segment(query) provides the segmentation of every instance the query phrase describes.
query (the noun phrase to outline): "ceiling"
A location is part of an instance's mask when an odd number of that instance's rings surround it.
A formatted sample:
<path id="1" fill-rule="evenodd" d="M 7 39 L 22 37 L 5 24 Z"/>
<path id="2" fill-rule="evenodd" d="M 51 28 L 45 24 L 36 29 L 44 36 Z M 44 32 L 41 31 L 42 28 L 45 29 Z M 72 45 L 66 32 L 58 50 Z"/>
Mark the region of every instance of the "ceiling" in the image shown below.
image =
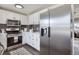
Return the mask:
<path id="1" fill-rule="evenodd" d="M 23 4 L 24 8 L 22 9 L 20 9 L 16 8 L 14 4 L 0 4 L 0 8 L 11 11 L 23 14 L 25 14 L 25 15 L 33 13 L 43 9 L 53 5 L 54 4 Z"/>

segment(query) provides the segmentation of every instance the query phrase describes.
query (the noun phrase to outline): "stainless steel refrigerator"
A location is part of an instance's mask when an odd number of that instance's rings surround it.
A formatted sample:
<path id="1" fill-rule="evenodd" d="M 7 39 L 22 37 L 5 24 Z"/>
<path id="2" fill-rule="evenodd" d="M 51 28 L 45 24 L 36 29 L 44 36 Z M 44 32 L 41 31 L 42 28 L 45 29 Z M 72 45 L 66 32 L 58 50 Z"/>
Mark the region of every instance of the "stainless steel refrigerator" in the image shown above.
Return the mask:
<path id="1" fill-rule="evenodd" d="M 71 40 L 71 5 L 65 5 L 52 9 L 48 9 L 44 11 L 44 12 L 40 14 L 40 36 L 41 34 L 40 39 L 40 43 L 41 41 L 40 46 L 40 54 L 43 55 L 63 55 L 67 54 L 67 55 L 71 54 L 71 48 L 72 50 L 71 42 L 72 38 Z"/>

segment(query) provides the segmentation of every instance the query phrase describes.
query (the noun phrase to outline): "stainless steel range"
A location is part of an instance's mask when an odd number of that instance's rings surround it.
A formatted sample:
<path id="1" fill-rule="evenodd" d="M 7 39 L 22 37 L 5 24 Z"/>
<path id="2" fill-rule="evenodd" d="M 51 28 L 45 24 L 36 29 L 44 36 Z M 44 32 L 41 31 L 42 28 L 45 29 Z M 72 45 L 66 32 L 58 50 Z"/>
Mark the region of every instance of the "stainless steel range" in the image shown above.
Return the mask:
<path id="1" fill-rule="evenodd" d="M 11 19 L 7 20 L 7 26 L 6 30 L 7 36 L 7 47 L 9 47 L 22 43 L 22 36 L 20 30 L 21 26 L 20 21 L 16 20 L 9 20 Z"/>

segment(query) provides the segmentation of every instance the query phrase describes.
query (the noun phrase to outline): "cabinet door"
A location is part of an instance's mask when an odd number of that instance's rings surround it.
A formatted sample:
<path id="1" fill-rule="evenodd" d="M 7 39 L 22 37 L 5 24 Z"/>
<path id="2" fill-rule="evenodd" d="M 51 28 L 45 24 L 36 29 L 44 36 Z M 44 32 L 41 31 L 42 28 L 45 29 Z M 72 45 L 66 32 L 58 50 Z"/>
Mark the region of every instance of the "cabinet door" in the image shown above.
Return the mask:
<path id="1" fill-rule="evenodd" d="M 6 15 L 5 16 L 6 12 L 4 10 L 0 10 L 0 24 L 6 24 L 6 17 L 5 19 Z"/>
<path id="2" fill-rule="evenodd" d="M 15 19 L 13 20 L 20 20 L 21 18 L 20 19 L 21 15 L 20 14 L 14 13 L 13 14 L 13 15 Z"/>
<path id="3" fill-rule="evenodd" d="M 27 32 L 23 32 L 22 35 L 22 44 L 29 44 L 30 37 L 29 39 L 29 33 Z"/>
<path id="4" fill-rule="evenodd" d="M 29 33 L 29 45 L 33 47 L 33 37 L 32 33 Z"/>
<path id="5" fill-rule="evenodd" d="M 12 12 L 6 11 L 6 19 L 16 20 L 20 20 L 20 14 L 19 14 Z"/>
<path id="6" fill-rule="evenodd" d="M 5 12 L 7 12 L 6 15 L 6 19 L 9 19 L 14 20 L 15 18 L 13 13 L 8 11 Z"/>
<path id="7" fill-rule="evenodd" d="M 40 35 L 35 33 L 35 49 L 39 51 L 40 51 Z"/>
<path id="8" fill-rule="evenodd" d="M 21 25 L 28 25 L 28 20 L 27 16 L 23 15 L 21 15 Z"/>
<path id="9" fill-rule="evenodd" d="M 31 45 L 34 49 L 35 48 L 35 44 L 34 33 L 31 33 Z"/>
<path id="10" fill-rule="evenodd" d="M 40 14 L 39 13 L 35 13 L 34 16 L 34 21 L 33 19 L 34 23 L 35 24 L 39 24 L 40 22 Z"/>
<path id="11" fill-rule="evenodd" d="M 33 21 L 34 15 L 29 15 L 29 25 L 33 25 Z"/>
<path id="12" fill-rule="evenodd" d="M 36 39 L 36 48 L 39 52 L 40 50 L 40 36 L 37 36 Z"/>
<path id="13" fill-rule="evenodd" d="M 25 32 L 22 32 L 22 44 L 25 44 L 26 42 L 26 37 Z"/>
<path id="14" fill-rule="evenodd" d="M 26 43 L 29 45 L 31 45 L 31 41 L 30 43 L 31 39 L 30 34 L 28 31 L 26 34 Z"/>

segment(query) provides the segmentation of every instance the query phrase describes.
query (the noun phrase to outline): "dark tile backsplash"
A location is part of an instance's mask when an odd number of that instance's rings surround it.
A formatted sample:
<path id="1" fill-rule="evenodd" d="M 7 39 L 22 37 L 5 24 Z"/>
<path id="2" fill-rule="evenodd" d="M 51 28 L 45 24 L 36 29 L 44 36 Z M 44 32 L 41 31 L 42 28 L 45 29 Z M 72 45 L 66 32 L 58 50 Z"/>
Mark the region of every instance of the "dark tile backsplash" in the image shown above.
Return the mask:
<path id="1" fill-rule="evenodd" d="M 40 28 L 40 27 L 39 23 L 38 25 L 29 25 L 29 29 L 33 29 L 34 32 L 39 32 Z M 37 30 L 37 28 L 38 28 L 38 29 Z"/>
<path id="2" fill-rule="evenodd" d="M 21 29 L 27 28 L 27 32 L 28 31 L 31 29 L 33 29 L 34 32 L 38 31 L 36 32 L 40 31 L 36 29 L 38 28 L 39 29 L 40 28 L 39 24 L 37 25 L 23 25 L 22 24 Z"/>
<path id="3" fill-rule="evenodd" d="M 24 30 L 24 28 L 27 28 L 27 31 L 29 31 L 29 25 L 21 25 L 21 29 Z"/>
<path id="4" fill-rule="evenodd" d="M 0 31 L 1 33 L 1 29 L 6 29 L 7 25 L 5 24 L 0 24 Z"/>
<path id="5" fill-rule="evenodd" d="M 7 24 L 0 24 L 0 31 L 1 33 L 1 29 L 12 28 L 10 27 L 15 28 L 19 28 L 22 29 L 30 27 L 27 25 L 16 26 L 12 27 L 14 26 L 7 26 Z"/>
<path id="6" fill-rule="evenodd" d="M 39 24 L 38 25 L 22 25 L 19 28 L 22 30 L 24 30 L 24 28 L 27 28 L 27 31 L 29 31 L 30 29 L 33 29 L 34 32 L 39 31 L 39 30 L 37 30 L 37 28 L 40 28 Z M 7 24 L 0 24 L 0 32 L 1 32 L 1 29 L 6 29 L 6 28 L 9 28 L 9 26 L 7 26 Z M 12 28 L 18 28 L 18 26 L 12 27 Z M 10 26 L 11 27 L 11 26 Z"/>

